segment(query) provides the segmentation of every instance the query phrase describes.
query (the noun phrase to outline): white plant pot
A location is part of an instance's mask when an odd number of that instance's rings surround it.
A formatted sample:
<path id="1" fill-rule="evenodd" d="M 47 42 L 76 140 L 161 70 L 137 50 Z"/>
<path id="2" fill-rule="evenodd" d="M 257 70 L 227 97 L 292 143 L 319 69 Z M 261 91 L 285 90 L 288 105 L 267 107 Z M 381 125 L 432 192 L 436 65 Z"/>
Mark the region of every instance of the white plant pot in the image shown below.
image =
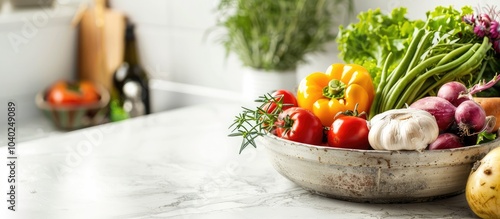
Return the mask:
<path id="1" fill-rule="evenodd" d="M 297 81 L 296 71 L 266 71 L 250 68 L 246 68 L 243 73 L 242 88 L 243 98 L 247 101 L 253 101 L 259 97 L 267 93 L 271 93 L 275 90 L 281 89 L 285 89 L 295 93 L 298 86 Z"/>

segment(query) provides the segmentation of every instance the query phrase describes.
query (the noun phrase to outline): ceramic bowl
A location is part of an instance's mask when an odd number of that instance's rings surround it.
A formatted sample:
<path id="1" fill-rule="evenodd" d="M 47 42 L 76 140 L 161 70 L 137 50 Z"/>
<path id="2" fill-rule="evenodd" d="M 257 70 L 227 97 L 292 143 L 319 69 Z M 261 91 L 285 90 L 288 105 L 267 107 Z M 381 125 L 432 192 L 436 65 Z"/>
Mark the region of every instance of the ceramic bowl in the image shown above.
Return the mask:
<path id="1" fill-rule="evenodd" d="M 484 144 L 454 149 L 417 151 L 392 151 L 341 149 L 337 148 L 309 145 L 285 140 L 269 134 L 259 139 L 259 144 L 264 146 L 267 150 L 272 164 L 278 172 L 296 184 L 313 193 L 337 199 L 356 202 L 381 203 L 393 203 L 424 202 L 456 195 L 463 192 L 473 163 L 485 156 L 489 151 L 500 145 L 499 139 Z"/>
<path id="2" fill-rule="evenodd" d="M 44 113 L 53 123 L 58 128 L 64 130 L 73 130 L 87 127 L 100 124 L 106 119 L 110 97 L 109 92 L 102 86 L 96 85 L 100 98 L 98 102 L 92 104 L 69 106 L 54 106 L 45 101 L 46 91 L 40 92 L 36 95 L 35 101 L 39 109 L 41 109 Z"/>

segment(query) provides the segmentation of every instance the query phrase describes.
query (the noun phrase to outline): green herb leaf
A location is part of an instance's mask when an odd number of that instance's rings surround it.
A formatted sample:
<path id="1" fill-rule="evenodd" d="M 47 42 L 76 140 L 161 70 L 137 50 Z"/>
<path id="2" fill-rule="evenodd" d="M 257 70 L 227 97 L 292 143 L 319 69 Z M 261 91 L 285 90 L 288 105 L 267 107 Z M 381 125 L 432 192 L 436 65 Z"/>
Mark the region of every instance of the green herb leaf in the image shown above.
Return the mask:
<path id="1" fill-rule="evenodd" d="M 259 97 L 255 102 L 262 104 L 254 109 L 242 107 L 242 111 L 236 116 L 233 122 L 229 127 L 231 129 L 231 133 L 227 136 L 232 137 L 242 137 L 242 142 L 240 146 L 239 154 L 249 145 L 256 147 L 255 139 L 258 137 L 271 132 L 275 128 L 275 124 L 278 119 L 279 114 L 283 111 L 283 107 L 288 105 L 283 103 L 283 98 L 275 98 L 270 94 L 268 93 L 264 95 Z M 267 103 L 273 103 L 274 102 L 276 106 L 272 112 L 268 112 L 268 108 L 266 106 Z"/>

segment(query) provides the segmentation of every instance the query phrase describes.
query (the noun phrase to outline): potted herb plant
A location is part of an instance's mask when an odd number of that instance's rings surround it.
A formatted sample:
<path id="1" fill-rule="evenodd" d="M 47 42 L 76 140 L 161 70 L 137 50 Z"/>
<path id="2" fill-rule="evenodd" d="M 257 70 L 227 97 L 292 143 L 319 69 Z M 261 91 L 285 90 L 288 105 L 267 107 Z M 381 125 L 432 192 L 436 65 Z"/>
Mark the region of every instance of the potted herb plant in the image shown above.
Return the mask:
<path id="1" fill-rule="evenodd" d="M 221 41 L 228 53 L 234 53 L 241 61 L 247 71 L 243 72 L 243 93 L 246 98 L 255 99 L 260 95 L 275 89 L 287 89 L 293 91 L 297 84 L 296 69 L 301 63 L 305 63 L 307 54 L 324 51 L 326 44 L 335 39 L 336 35 L 336 27 L 349 15 L 353 8 L 353 3 L 349 0 L 289 0 L 285 1 L 269 0 L 221 0 L 217 8 L 219 13 L 218 26 L 224 27 L 226 31 Z"/>

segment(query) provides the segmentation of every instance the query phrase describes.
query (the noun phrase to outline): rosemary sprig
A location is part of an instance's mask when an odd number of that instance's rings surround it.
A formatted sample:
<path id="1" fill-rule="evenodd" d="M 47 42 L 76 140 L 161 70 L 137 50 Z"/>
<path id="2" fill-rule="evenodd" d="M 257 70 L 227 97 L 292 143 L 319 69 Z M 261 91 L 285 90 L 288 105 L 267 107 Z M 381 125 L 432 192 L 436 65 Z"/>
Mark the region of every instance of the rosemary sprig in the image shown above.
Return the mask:
<path id="1" fill-rule="evenodd" d="M 232 127 L 231 133 L 227 136 L 232 137 L 241 136 L 243 139 L 241 144 L 239 154 L 249 145 L 252 145 L 255 149 L 256 147 L 255 139 L 260 136 L 270 133 L 275 129 L 279 114 L 283 111 L 283 107 L 289 105 L 283 103 L 283 98 L 275 97 L 268 93 L 258 97 L 260 98 L 254 101 L 261 104 L 254 109 L 251 109 L 246 107 L 242 107 L 243 111 L 236 116 L 233 123 L 229 126 L 230 130 Z M 269 111 L 274 103 L 276 106 L 270 113 Z"/>

